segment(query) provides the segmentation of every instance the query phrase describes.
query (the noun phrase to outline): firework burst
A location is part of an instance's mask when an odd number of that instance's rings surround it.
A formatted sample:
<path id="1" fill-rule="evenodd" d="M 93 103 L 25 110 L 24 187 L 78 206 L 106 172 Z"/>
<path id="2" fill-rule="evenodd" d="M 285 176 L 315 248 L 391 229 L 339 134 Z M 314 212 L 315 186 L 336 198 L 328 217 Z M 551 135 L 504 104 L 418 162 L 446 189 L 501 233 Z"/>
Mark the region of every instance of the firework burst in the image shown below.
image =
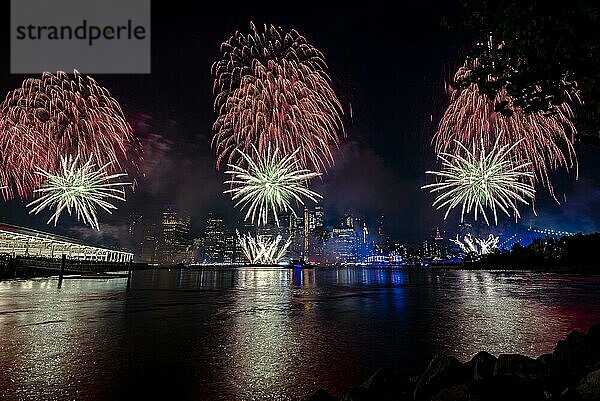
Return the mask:
<path id="1" fill-rule="evenodd" d="M 426 171 L 442 180 L 439 182 L 423 186 L 422 189 L 430 189 L 430 193 L 440 193 L 432 205 L 438 209 L 446 207 L 445 219 L 452 209 L 461 204 L 461 223 L 466 213 L 473 213 L 476 221 L 480 213 L 489 226 L 489 222 L 485 210 L 489 208 L 493 213 L 495 223 L 497 224 L 497 208 L 510 216 L 509 210 L 513 212 L 515 218 L 521 217 L 517 207 L 518 203 L 529 204 L 528 200 L 534 200 L 535 190 L 528 180 L 532 177 L 532 173 L 528 171 L 530 163 L 515 163 L 511 153 L 520 145 L 521 141 L 508 145 L 500 146 L 497 140 L 490 152 L 486 154 L 486 145 L 482 139 L 477 148 L 477 142 L 473 141 L 472 149 L 469 149 L 459 142 L 455 144 L 462 151 L 456 154 L 441 153 L 437 156 L 442 162 L 442 171 Z"/>
<path id="2" fill-rule="evenodd" d="M 36 173 L 38 167 L 49 173 L 54 173 L 60 170 L 62 157 L 70 154 L 85 160 L 92 153 L 99 164 L 106 164 L 109 172 L 115 173 L 119 171 L 136 169 L 138 146 L 119 104 L 108 91 L 91 78 L 81 75 L 76 71 L 72 76 L 60 71 L 55 75 L 47 72 L 39 79 L 30 78 L 25 80 L 21 87 L 8 93 L 4 101 L 0 106 L 0 184 L 7 186 L 6 197 L 11 198 L 17 195 L 26 199 L 41 184 L 43 177 Z"/>
<path id="3" fill-rule="evenodd" d="M 242 209 L 248 208 L 244 219 L 266 226 L 270 212 L 279 226 L 278 213 L 289 211 L 296 215 L 291 203 L 295 201 L 300 204 L 304 204 L 303 197 L 316 202 L 322 197 L 306 187 L 310 179 L 321 175 L 299 167 L 300 162 L 296 157 L 299 149 L 284 157 L 280 157 L 277 149 L 272 152 L 269 146 L 262 155 L 257 149 L 252 147 L 256 161 L 242 150 L 237 150 L 248 166 L 247 168 L 229 164 L 230 169 L 225 173 L 231 175 L 231 179 L 225 182 L 232 187 L 224 192 L 232 195 L 232 200 L 237 202 L 236 207 L 241 205 Z"/>
<path id="4" fill-rule="evenodd" d="M 464 236 L 462 242 L 457 234 L 456 239 L 450 239 L 450 241 L 458 245 L 465 254 L 474 253 L 478 255 L 483 255 L 488 254 L 492 252 L 498 248 L 499 237 L 489 233 L 488 239 L 475 237 L 469 233 Z"/>
<path id="5" fill-rule="evenodd" d="M 242 235 L 236 232 L 243 253 L 250 264 L 276 264 L 284 257 L 291 242 L 291 240 L 284 241 L 280 234 L 273 239 L 269 236 L 260 235 L 256 237 L 252 237 L 250 234 Z"/>
<path id="6" fill-rule="evenodd" d="M 464 87 L 457 87 L 451 91 L 451 101 L 440 122 L 434 141 L 436 153 L 452 153 L 459 150 L 456 143 L 469 143 L 478 138 L 483 138 L 485 145 L 491 147 L 498 139 L 500 146 L 512 144 L 518 141 L 522 141 L 520 146 L 514 149 L 513 156 L 518 163 L 530 162 L 529 170 L 532 174 L 530 178 L 531 184 L 541 183 L 554 197 L 554 190 L 549 176 L 551 171 L 563 168 L 567 170 L 573 169 L 577 172 L 577 158 L 573 145 L 575 130 L 573 123 L 573 113 L 568 101 L 553 107 L 550 112 L 538 111 L 526 111 L 514 105 L 511 97 L 507 95 L 505 87 L 500 88 L 492 98 L 488 95 L 481 93 L 476 82 Z M 454 82 L 468 82 L 471 75 L 478 66 L 478 59 L 470 59 L 455 73 Z M 580 101 L 577 92 L 564 94 L 570 101 Z M 511 112 L 505 113 L 497 111 L 496 105 L 503 105 Z M 503 44 L 495 45 L 490 39 L 488 46 L 503 46 Z M 493 83 L 494 77 L 488 76 L 488 80 Z"/>
<path id="7" fill-rule="evenodd" d="M 215 107 L 218 116 L 213 128 L 215 132 L 213 140 L 218 156 L 217 167 L 224 160 L 235 165 L 245 160 L 236 160 L 238 149 L 249 152 L 251 146 L 255 146 L 262 154 L 270 145 L 280 150 L 283 155 L 299 150 L 297 156 L 303 168 L 309 168 L 317 172 L 325 172 L 333 163 L 331 147 L 339 144 L 338 131 L 344 132 L 341 119 L 342 107 L 331 86 L 323 55 L 295 30 L 285 31 L 270 24 L 260 31 L 251 22 L 251 33 L 247 35 L 237 32 L 221 46 L 222 58 L 213 64 Z"/>
<path id="8" fill-rule="evenodd" d="M 37 172 L 45 181 L 41 188 L 34 191 L 42 195 L 27 205 L 32 208 L 29 212 L 36 214 L 45 209 L 55 209 L 47 223 L 56 225 L 61 214 L 65 209 L 70 216 L 74 211 L 78 219 L 98 230 L 97 206 L 109 213 L 116 209 L 111 200 L 125 201 L 125 193 L 123 188 L 132 184 L 125 182 L 114 182 L 114 180 L 125 177 L 126 173 L 109 174 L 107 171 L 110 166 L 110 162 L 98 168 L 91 156 L 85 164 L 80 165 L 78 157 L 62 158 L 60 174 L 51 173 L 40 168 Z"/>

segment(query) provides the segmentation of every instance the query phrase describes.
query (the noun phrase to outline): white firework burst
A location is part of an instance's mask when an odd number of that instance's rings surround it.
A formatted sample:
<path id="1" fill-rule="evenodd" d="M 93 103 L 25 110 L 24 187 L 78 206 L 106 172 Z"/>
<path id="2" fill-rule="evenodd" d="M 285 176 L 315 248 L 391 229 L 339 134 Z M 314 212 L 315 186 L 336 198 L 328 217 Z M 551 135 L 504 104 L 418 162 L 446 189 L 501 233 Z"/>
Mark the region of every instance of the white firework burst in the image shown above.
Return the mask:
<path id="1" fill-rule="evenodd" d="M 483 255 L 488 254 L 492 252 L 498 248 L 499 237 L 489 233 L 488 239 L 474 237 L 472 234 L 469 233 L 464 236 L 462 242 L 457 234 L 456 239 L 450 239 L 450 241 L 458 245 L 465 254 L 474 253 L 478 255 Z"/>
<path id="2" fill-rule="evenodd" d="M 30 213 L 36 214 L 45 209 L 54 209 L 54 213 L 46 223 L 50 224 L 53 220 L 55 226 L 64 209 L 70 216 L 74 212 L 78 219 L 98 230 L 97 206 L 109 213 L 118 208 L 109 201 L 114 200 L 125 201 L 125 194 L 124 187 L 132 185 L 128 182 L 113 182 L 115 180 L 128 175 L 124 173 L 108 174 L 107 170 L 112 161 L 99 167 L 93 162 L 92 155 L 85 164 L 81 165 L 78 157 L 73 158 L 70 156 L 61 158 L 61 167 L 56 174 L 40 169 L 36 172 L 45 178 L 44 184 L 33 192 L 42 195 L 26 206 L 31 208 Z"/>
<path id="3" fill-rule="evenodd" d="M 511 153 L 522 141 L 518 141 L 512 145 L 498 146 L 498 140 L 488 154 L 482 139 L 478 149 L 476 140 L 470 150 L 461 143 L 455 140 L 458 148 L 456 154 L 442 153 L 438 154 L 438 158 L 442 160 L 442 171 L 427 171 L 426 173 L 441 178 L 441 182 L 425 185 L 421 189 L 430 189 L 430 193 L 440 193 L 432 205 L 438 209 L 447 207 L 444 219 L 446 219 L 451 210 L 461 204 L 461 223 L 464 219 L 464 215 L 473 212 L 476 221 L 480 213 L 485 221 L 489 225 L 486 209 L 491 209 L 497 225 L 497 208 L 509 215 L 511 210 L 516 218 L 521 217 L 517 207 L 519 203 L 529 204 L 528 200 L 534 201 L 535 189 L 531 183 L 533 175 L 530 171 L 531 162 L 515 163 Z"/>
<path id="4" fill-rule="evenodd" d="M 243 167 L 236 165 L 228 164 L 229 170 L 225 173 L 231 175 L 231 179 L 226 182 L 231 188 L 223 192 L 232 194 L 232 200 L 237 201 L 236 207 L 241 205 L 242 209 L 248 208 L 244 219 L 255 222 L 259 225 L 266 225 L 270 212 L 274 216 L 275 222 L 279 225 L 278 213 L 290 211 L 295 215 L 292 202 L 304 205 L 303 196 L 315 202 L 322 198 L 319 194 L 307 188 L 308 182 L 313 178 L 322 175 L 300 167 L 299 161 L 296 156 L 299 150 L 281 158 L 277 149 L 272 152 L 270 146 L 266 153 L 260 153 L 253 147 L 254 154 L 256 161 L 249 155 L 240 150 L 238 150 L 247 167 Z"/>
<path id="5" fill-rule="evenodd" d="M 285 255 L 291 243 L 291 238 L 284 241 L 281 235 L 277 235 L 274 239 L 268 235 L 259 235 L 255 238 L 249 234 L 241 235 L 236 231 L 239 242 L 243 253 L 250 264 L 277 264 Z"/>

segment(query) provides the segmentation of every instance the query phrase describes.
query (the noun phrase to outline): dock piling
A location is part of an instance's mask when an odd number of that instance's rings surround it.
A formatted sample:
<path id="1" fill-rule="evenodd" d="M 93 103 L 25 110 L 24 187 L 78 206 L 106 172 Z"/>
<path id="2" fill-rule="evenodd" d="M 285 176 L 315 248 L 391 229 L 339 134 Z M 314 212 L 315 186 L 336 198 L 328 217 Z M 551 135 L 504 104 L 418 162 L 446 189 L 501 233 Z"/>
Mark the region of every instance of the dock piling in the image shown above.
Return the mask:
<path id="1" fill-rule="evenodd" d="M 62 254 L 60 269 L 59 275 L 58 288 L 61 288 L 64 274 L 64 271 L 66 263 L 66 255 L 64 254 Z"/>
<path id="2" fill-rule="evenodd" d="M 127 281 L 126 289 L 129 290 L 130 288 L 132 272 L 132 266 L 133 262 L 131 259 L 128 264 L 128 268 Z"/>

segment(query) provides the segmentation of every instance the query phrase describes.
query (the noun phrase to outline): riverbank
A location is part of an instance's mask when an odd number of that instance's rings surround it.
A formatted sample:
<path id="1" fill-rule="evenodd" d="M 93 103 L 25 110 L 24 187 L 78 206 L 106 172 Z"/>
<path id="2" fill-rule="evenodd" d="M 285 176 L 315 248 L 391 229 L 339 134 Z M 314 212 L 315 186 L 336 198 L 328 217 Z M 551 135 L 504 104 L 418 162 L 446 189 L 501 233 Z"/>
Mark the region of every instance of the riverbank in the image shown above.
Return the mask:
<path id="1" fill-rule="evenodd" d="M 418 376 L 402 376 L 392 369 L 386 368 L 379 369 L 359 386 L 348 390 L 338 398 L 321 389 L 303 399 L 307 401 L 466 401 L 511 401 L 515 400 L 532 401 L 541 400 L 582 401 L 600 400 L 600 324 L 596 324 L 585 334 L 579 331 L 573 331 L 564 339 L 558 342 L 551 354 L 544 354 L 535 359 L 519 354 L 503 354 L 495 356 L 483 351 L 478 352 L 471 360 L 462 363 L 453 356 L 438 355 L 433 358 L 424 372 Z"/>

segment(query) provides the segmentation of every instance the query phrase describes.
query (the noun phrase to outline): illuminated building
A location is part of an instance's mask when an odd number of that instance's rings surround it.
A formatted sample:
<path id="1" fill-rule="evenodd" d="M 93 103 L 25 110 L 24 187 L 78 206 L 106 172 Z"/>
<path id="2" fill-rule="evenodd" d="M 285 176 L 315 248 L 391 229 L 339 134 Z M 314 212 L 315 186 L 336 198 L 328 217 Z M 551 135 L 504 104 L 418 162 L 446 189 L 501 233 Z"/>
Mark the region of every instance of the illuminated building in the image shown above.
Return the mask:
<path id="1" fill-rule="evenodd" d="M 27 228 L 0 223 L 0 254 L 12 257 L 36 257 L 54 259 L 60 259 L 64 253 L 68 259 L 75 260 L 94 261 L 117 262 L 128 262 L 133 260 L 133 253 L 118 251 L 86 244 L 79 240 Z"/>
<path id="2" fill-rule="evenodd" d="M 391 254 L 389 255 L 372 255 L 368 256 L 366 260 L 368 263 L 377 264 L 383 264 L 398 265 L 402 264 L 403 260 L 402 255 Z"/>
<path id="3" fill-rule="evenodd" d="M 225 256 L 225 228 L 223 219 L 211 213 L 208 214 L 204 236 L 204 261 L 207 263 L 223 263 Z"/>
<path id="4" fill-rule="evenodd" d="M 385 216 L 382 214 L 379 219 L 377 230 L 377 236 L 375 244 L 375 254 L 386 254 L 388 251 L 388 241 L 385 224 Z"/>
<path id="5" fill-rule="evenodd" d="M 356 236 L 354 228 L 348 227 L 339 227 L 332 230 L 332 236 L 330 240 L 331 246 L 330 250 L 331 250 L 336 263 L 353 263 L 357 262 L 356 241 Z"/>
<path id="6" fill-rule="evenodd" d="M 357 236 L 357 232 L 354 226 L 355 220 L 351 215 L 347 215 L 342 218 L 340 225 L 332 229 L 331 237 L 328 241 L 326 246 L 329 259 L 334 263 L 356 263 L 358 260 L 358 246 L 360 243 L 360 236 Z"/>
<path id="7" fill-rule="evenodd" d="M 304 257 L 304 218 L 290 213 L 289 218 L 289 229 L 291 244 L 288 249 L 288 254 L 291 258 L 296 259 L 300 259 Z"/>
<path id="8" fill-rule="evenodd" d="M 191 244 L 189 239 L 190 223 L 190 216 L 179 212 L 173 205 L 166 205 L 162 214 L 162 226 L 161 235 L 158 248 L 158 259 L 161 264 L 174 264 L 183 263 L 187 256 L 188 250 Z"/>
<path id="9" fill-rule="evenodd" d="M 157 249 L 159 241 L 157 224 L 153 222 L 147 221 L 144 226 L 144 230 L 140 258 L 142 262 L 148 263 L 152 264 L 158 262 L 157 257 Z"/>
<path id="10" fill-rule="evenodd" d="M 128 226 L 128 241 L 127 248 L 133 253 L 136 259 L 141 259 L 142 247 L 143 247 L 144 229 L 145 229 L 144 225 L 143 216 L 138 213 L 131 213 L 129 217 Z"/>
<path id="11" fill-rule="evenodd" d="M 322 206 L 321 205 L 317 205 L 315 206 L 314 217 L 314 225 L 315 229 L 324 227 L 324 211 Z"/>
<path id="12" fill-rule="evenodd" d="M 224 244 L 224 253 L 223 262 L 226 264 L 234 264 L 236 261 L 235 257 L 236 251 L 236 242 L 237 240 L 235 232 L 230 231 L 225 233 Z"/>
<path id="13" fill-rule="evenodd" d="M 438 260 L 446 258 L 448 256 L 447 247 L 445 240 L 443 237 L 443 232 L 438 228 L 436 228 L 431 238 L 428 239 L 422 243 L 420 250 L 421 257 L 424 259 L 433 259 Z"/>
<path id="14" fill-rule="evenodd" d="M 315 228 L 315 213 L 308 210 L 308 208 L 304 208 L 304 217 L 303 221 L 304 221 L 303 239 L 304 243 L 303 252 L 303 257 L 308 260 L 309 256 L 310 237 Z"/>

